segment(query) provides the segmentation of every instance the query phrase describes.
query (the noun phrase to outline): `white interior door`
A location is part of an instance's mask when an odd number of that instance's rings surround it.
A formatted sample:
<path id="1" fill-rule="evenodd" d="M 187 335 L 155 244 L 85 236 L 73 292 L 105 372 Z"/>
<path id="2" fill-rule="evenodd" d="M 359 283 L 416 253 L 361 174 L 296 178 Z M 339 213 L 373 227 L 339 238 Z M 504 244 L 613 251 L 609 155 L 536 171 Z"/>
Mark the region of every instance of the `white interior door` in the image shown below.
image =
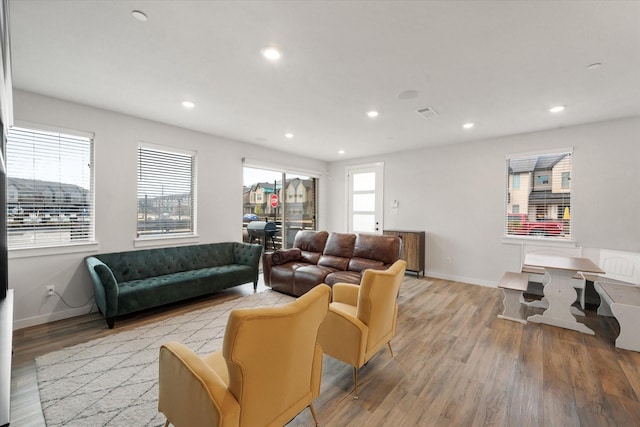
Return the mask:
<path id="1" fill-rule="evenodd" d="M 347 168 L 348 196 L 348 232 L 382 233 L 383 215 L 383 163 L 377 163 L 373 164 L 352 166 Z"/>

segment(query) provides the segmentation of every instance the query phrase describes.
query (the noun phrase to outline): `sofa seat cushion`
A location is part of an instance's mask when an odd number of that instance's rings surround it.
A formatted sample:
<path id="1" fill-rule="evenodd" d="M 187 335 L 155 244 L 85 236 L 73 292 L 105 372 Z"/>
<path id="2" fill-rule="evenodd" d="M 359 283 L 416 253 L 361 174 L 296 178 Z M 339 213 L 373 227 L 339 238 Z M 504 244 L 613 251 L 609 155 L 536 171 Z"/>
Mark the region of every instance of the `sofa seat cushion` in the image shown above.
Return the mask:
<path id="1" fill-rule="evenodd" d="M 349 262 L 349 258 L 345 258 L 331 255 L 325 255 L 323 254 L 320 258 L 318 262 L 318 266 L 322 266 L 331 268 L 337 270 L 347 270 Z"/>
<path id="2" fill-rule="evenodd" d="M 282 265 L 272 266 L 270 274 L 271 282 L 271 286 L 273 290 L 290 295 L 294 295 L 293 292 L 294 274 L 297 269 L 307 266 L 311 266 L 313 264 L 297 261 L 299 262 L 290 262 Z"/>
<path id="3" fill-rule="evenodd" d="M 293 289 L 293 294 L 296 296 L 301 296 L 320 283 L 324 283 L 326 276 L 331 273 L 337 271 L 336 269 L 329 267 L 317 265 L 318 266 L 309 265 L 297 269 L 294 274 Z"/>
<path id="4" fill-rule="evenodd" d="M 218 289 L 224 289 L 239 282 L 247 282 L 252 281 L 255 275 L 255 270 L 250 266 L 235 264 L 206 268 L 169 274 L 126 282 L 118 284 L 119 292 L 118 301 L 119 307 L 118 314 L 124 314 L 161 305 L 169 301 L 177 301 L 211 293 L 211 282 L 215 282 Z"/>
<path id="5" fill-rule="evenodd" d="M 354 257 L 350 259 L 348 266 L 348 271 L 360 272 L 366 269 L 375 269 L 384 270 L 390 266 L 386 265 L 381 261 L 371 259 L 359 258 Z"/>
<path id="6" fill-rule="evenodd" d="M 343 283 L 360 284 L 361 280 L 361 272 L 355 271 L 337 271 L 327 275 L 324 282 L 330 286 L 332 286 L 336 283 Z"/>

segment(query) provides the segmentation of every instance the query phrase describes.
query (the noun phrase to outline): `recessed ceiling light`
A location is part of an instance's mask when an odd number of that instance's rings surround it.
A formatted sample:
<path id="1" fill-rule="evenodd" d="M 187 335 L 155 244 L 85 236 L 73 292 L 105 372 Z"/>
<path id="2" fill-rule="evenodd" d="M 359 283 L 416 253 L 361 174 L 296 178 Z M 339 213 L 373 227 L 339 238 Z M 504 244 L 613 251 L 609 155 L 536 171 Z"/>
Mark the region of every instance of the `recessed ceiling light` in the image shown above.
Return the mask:
<path id="1" fill-rule="evenodd" d="M 340 150 L 339 149 L 338 154 L 342 154 L 341 155 L 345 153 L 345 151 L 344 150 Z"/>
<path id="2" fill-rule="evenodd" d="M 142 12 L 137 10 L 133 10 L 135 11 L 132 11 L 132 16 L 137 20 L 142 22 L 146 22 L 148 19 L 145 13 Z"/>
<path id="3" fill-rule="evenodd" d="M 183 107 L 189 109 L 191 109 L 195 107 L 195 104 L 193 102 L 189 101 L 183 101 L 182 104 Z"/>
<path id="4" fill-rule="evenodd" d="M 271 47 L 262 50 L 262 55 L 269 60 L 274 61 L 278 60 L 281 56 L 281 52 L 275 48 Z"/>
<path id="5" fill-rule="evenodd" d="M 372 118 L 376 117 L 380 114 L 377 111 L 373 110 L 368 112 L 367 111 L 367 115 Z"/>
<path id="6" fill-rule="evenodd" d="M 559 105 L 561 106 L 555 106 L 549 109 L 549 112 L 556 113 L 563 111 L 565 108 L 566 107 Z"/>
<path id="7" fill-rule="evenodd" d="M 291 133 L 286 133 L 285 136 L 286 138 L 290 139 L 294 137 L 295 136 Z"/>
<path id="8" fill-rule="evenodd" d="M 475 125 L 475 123 L 470 122 L 466 122 L 468 123 L 463 124 L 463 128 L 466 129 L 470 129 L 474 127 Z"/>

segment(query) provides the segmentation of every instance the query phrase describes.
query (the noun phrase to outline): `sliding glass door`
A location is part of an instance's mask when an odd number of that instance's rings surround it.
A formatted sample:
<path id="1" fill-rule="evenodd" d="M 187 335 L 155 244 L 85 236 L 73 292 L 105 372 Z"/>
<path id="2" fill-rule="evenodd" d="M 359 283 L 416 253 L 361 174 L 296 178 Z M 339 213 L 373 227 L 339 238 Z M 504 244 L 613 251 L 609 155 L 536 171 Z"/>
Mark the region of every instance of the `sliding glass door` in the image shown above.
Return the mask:
<path id="1" fill-rule="evenodd" d="M 292 247 L 295 235 L 300 230 L 309 229 L 316 230 L 316 178 L 295 173 L 245 166 L 243 173 L 243 241 L 264 244 L 266 250 L 272 250 Z"/>

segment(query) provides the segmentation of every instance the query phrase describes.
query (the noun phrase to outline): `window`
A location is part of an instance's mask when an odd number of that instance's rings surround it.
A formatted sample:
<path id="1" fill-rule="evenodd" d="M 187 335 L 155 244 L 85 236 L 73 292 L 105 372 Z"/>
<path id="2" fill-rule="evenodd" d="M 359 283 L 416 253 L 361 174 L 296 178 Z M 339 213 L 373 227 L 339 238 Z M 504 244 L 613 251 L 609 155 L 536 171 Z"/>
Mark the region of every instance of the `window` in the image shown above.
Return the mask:
<path id="1" fill-rule="evenodd" d="M 56 131 L 29 129 L 21 127 L 14 127 L 9 130 L 6 149 L 7 163 L 7 228 L 9 249 L 59 246 L 94 241 L 94 211 L 93 176 L 91 168 L 93 161 L 93 135 L 80 132 L 61 133 Z"/>
<path id="2" fill-rule="evenodd" d="M 558 152 L 546 154 L 514 156 L 507 158 L 507 188 L 505 224 L 505 235 L 510 236 L 532 236 L 558 240 L 570 240 L 571 202 L 571 188 L 570 181 L 572 152 Z"/>
<path id="3" fill-rule="evenodd" d="M 140 145 L 138 152 L 138 198 L 137 237 L 154 237 L 178 235 L 195 235 L 195 187 L 196 153 L 148 145 Z"/>

